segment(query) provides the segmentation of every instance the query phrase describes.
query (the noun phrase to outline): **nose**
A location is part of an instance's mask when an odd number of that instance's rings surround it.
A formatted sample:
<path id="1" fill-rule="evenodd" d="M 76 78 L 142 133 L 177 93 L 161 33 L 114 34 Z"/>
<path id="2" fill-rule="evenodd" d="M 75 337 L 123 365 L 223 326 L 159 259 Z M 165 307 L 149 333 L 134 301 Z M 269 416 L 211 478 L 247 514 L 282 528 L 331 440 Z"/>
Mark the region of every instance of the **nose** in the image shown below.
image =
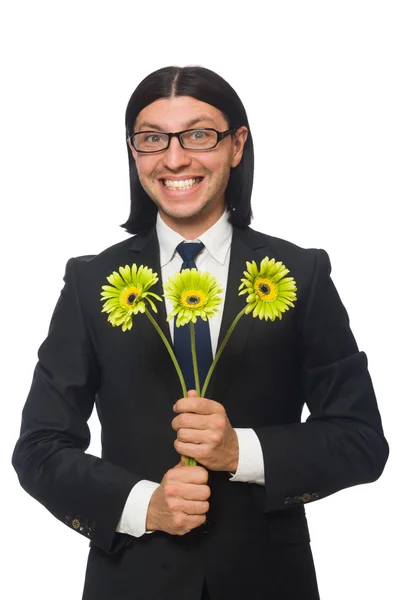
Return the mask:
<path id="1" fill-rule="evenodd" d="M 172 137 L 171 139 L 169 148 L 164 152 L 163 157 L 163 161 L 164 165 L 170 169 L 175 170 L 183 166 L 189 165 L 191 162 L 191 156 L 189 156 L 189 152 L 182 148 L 179 141 L 176 137 Z"/>

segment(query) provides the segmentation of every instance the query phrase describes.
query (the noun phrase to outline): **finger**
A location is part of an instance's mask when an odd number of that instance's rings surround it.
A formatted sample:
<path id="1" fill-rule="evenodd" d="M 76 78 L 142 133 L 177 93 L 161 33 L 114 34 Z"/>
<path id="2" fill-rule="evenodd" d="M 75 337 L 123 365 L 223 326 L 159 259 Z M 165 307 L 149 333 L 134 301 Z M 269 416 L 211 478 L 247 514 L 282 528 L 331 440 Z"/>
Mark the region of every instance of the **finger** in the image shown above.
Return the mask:
<path id="1" fill-rule="evenodd" d="M 209 435 L 207 430 L 194 429 L 190 428 L 180 428 L 177 433 L 177 439 L 182 442 L 189 443 L 199 444 L 204 443 L 210 443 L 209 437 L 211 433 Z"/>
<path id="2" fill-rule="evenodd" d="M 173 419 L 171 423 L 172 428 L 177 431 L 181 428 L 202 429 L 206 429 L 210 427 L 209 417 L 204 415 L 199 415 L 192 413 L 182 413 Z"/>
<path id="3" fill-rule="evenodd" d="M 188 443 L 182 442 L 176 439 L 174 442 L 174 447 L 178 453 L 182 455 L 191 457 L 195 459 L 199 462 L 201 462 L 200 459 L 210 456 L 211 452 L 208 444 L 202 444 Z"/>
<path id="4" fill-rule="evenodd" d="M 196 528 L 205 523 L 206 519 L 206 515 L 201 514 L 199 515 L 191 515 L 185 514 L 184 517 L 184 527 L 189 531 L 190 531 L 195 528 Z"/>
<path id="5" fill-rule="evenodd" d="M 177 474 L 177 480 L 185 484 L 206 484 L 208 480 L 208 471 L 204 467 L 196 465 L 192 466 L 186 466 L 181 467 Z M 175 476 L 171 479 L 175 480 Z"/>
<path id="6" fill-rule="evenodd" d="M 209 486 L 205 484 L 184 483 L 180 493 L 180 497 L 186 500 L 204 501 L 208 500 L 211 495 L 211 490 Z"/>
<path id="7" fill-rule="evenodd" d="M 189 397 L 180 399 L 174 404 L 173 408 L 174 412 L 182 413 L 187 412 L 199 414 L 210 414 L 224 411 L 223 406 L 219 403 L 215 401 L 206 398 L 202 398 L 195 396 L 189 396 Z"/>
<path id="8" fill-rule="evenodd" d="M 201 501 L 191 500 L 187 500 L 181 499 L 181 502 L 179 510 L 184 513 L 188 515 L 199 515 L 206 514 L 209 509 L 209 503 L 207 500 Z"/>

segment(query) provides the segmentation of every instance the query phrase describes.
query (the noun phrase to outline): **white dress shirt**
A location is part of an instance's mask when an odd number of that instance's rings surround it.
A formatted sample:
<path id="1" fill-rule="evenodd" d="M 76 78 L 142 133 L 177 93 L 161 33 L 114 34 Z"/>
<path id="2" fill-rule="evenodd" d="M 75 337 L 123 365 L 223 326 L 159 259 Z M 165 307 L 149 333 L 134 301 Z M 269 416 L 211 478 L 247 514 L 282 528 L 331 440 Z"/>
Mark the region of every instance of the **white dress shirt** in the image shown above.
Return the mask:
<path id="1" fill-rule="evenodd" d="M 232 236 L 233 229 L 227 219 L 228 215 L 226 210 L 221 218 L 209 229 L 195 240 L 185 240 L 181 235 L 170 228 L 163 220 L 158 213 L 156 227 L 160 250 L 160 263 L 163 283 L 167 281 L 169 277 L 180 271 L 182 264 L 182 258 L 176 250 L 177 245 L 183 241 L 192 242 L 202 242 L 205 246 L 195 260 L 198 270 L 208 271 L 214 276 L 223 288 L 223 299 L 225 294 L 229 267 Z M 151 532 L 146 530 L 146 520 L 148 507 L 153 492 L 159 487 L 159 483 L 141 479 L 132 489 L 128 497 L 116 531 L 138 537 Z M 255 483 L 264 485 L 264 466 L 261 446 L 258 437 L 252 428 L 235 428 L 238 440 L 239 452 L 238 464 L 236 472 L 229 480 L 233 481 Z M 224 303 L 222 302 L 217 313 L 209 320 L 209 325 L 213 357 L 215 355 L 221 324 Z M 171 312 L 172 308 L 170 301 L 165 298 L 165 306 L 167 315 Z M 173 342 L 174 318 L 169 322 L 171 338 Z"/>

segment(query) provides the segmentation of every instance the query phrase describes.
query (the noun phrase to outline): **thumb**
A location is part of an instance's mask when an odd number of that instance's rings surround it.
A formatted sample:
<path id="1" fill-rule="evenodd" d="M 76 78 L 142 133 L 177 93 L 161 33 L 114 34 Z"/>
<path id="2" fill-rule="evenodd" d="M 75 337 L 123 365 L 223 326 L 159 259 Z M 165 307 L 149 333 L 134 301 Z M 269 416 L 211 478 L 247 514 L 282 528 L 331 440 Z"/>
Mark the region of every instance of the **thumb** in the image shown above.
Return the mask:
<path id="1" fill-rule="evenodd" d="M 192 390 L 194 389 L 190 390 L 187 392 L 188 396 L 188 397 L 192 397 L 197 396 L 197 394 L 196 390 Z"/>

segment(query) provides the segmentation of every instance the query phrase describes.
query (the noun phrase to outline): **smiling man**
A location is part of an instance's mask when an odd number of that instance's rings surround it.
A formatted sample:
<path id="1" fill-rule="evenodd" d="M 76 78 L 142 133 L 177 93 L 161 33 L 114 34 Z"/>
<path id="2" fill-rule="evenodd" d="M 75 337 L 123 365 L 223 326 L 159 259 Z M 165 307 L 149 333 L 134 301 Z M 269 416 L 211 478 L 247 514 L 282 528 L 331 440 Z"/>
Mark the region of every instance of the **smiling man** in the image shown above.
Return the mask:
<path id="1" fill-rule="evenodd" d="M 225 193 L 230 174 L 230 170 L 238 165 L 241 159 L 248 130 L 246 126 L 239 127 L 236 131 L 228 128 L 227 120 L 220 110 L 209 104 L 188 96 L 178 96 L 157 100 L 144 108 L 137 117 L 133 134 L 129 140 L 131 150 L 142 186 L 153 202 L 157 205 L 161 219 L 171 228 L 188 239 L 195 238 L 206 231 L 217 222 L 225 211 Z M 181 132 L 179 140 L 176 135 L 169 139 L 167 132 Z"/>
<path id="2" fill-rule="evenodd" d="M 134 235 L 96 255 L 71 258 L 66 265 L 65 284 L 51 320 L 49 334 L 40 347 L 32 384 L 23 412 L 21 432 L 12 461 L 24 489 L 73 530 L 91 540 L 83 600 L 201 600 L 267 600 L 316 600 L 319 596 L 304 505 L 349 487 L 377 480 L 389 455 L 364 352 L 359 350 L 349 326 L 349 318 L 330 277 L 331 266 L 325 250 L 307 249 L 250 229 L 253 174 L 253 142 L 245 109 L 233 88 L 220 75 L 201 67 L 167 67 L 148 75 L 133 92 L 126 111 L 126 139 L 130 170 L 131 210 L 124 229 Z M 218 363 L 205 397 L 196 396 L 187 327 L 177 327 L 167 316 L 173 308 L 166 297 L 155 318 L 175 352 L 188 385 L 187 397 L 181 397 L 179 380 L 169 354 L 148 319 L 137 313 L 129 330 L 113 327 L 101 310 L 100 292 L 110 274 L 129 264 L 151 267 L 160 277 L 152 291 L 162 295 L 162 283 L 184 268 L 196 268 L 213 274 L 226 292 L 219 312 L 212 319 L 196 323 L 197 352 L 201 382 L 236 315 L 247 305 L 238 291 L 247 261 L 259 263 L 266 257 L 286 265 L 297 286 L 296 305 L 273 321 L 247 316 L 239 322 Z M 102 427 L 102 458 L 86 453 L 91 437 L 87 423 L 95 402 Z M 271 301 L 270 286 L 262 285 L 254 273 L 253 285 L 264 303 Z M 311 412 L 307 422 L 300 422 L 304 403 Z M 183 457 L 193 457 L 199 464 L 189 467 Z"/>

